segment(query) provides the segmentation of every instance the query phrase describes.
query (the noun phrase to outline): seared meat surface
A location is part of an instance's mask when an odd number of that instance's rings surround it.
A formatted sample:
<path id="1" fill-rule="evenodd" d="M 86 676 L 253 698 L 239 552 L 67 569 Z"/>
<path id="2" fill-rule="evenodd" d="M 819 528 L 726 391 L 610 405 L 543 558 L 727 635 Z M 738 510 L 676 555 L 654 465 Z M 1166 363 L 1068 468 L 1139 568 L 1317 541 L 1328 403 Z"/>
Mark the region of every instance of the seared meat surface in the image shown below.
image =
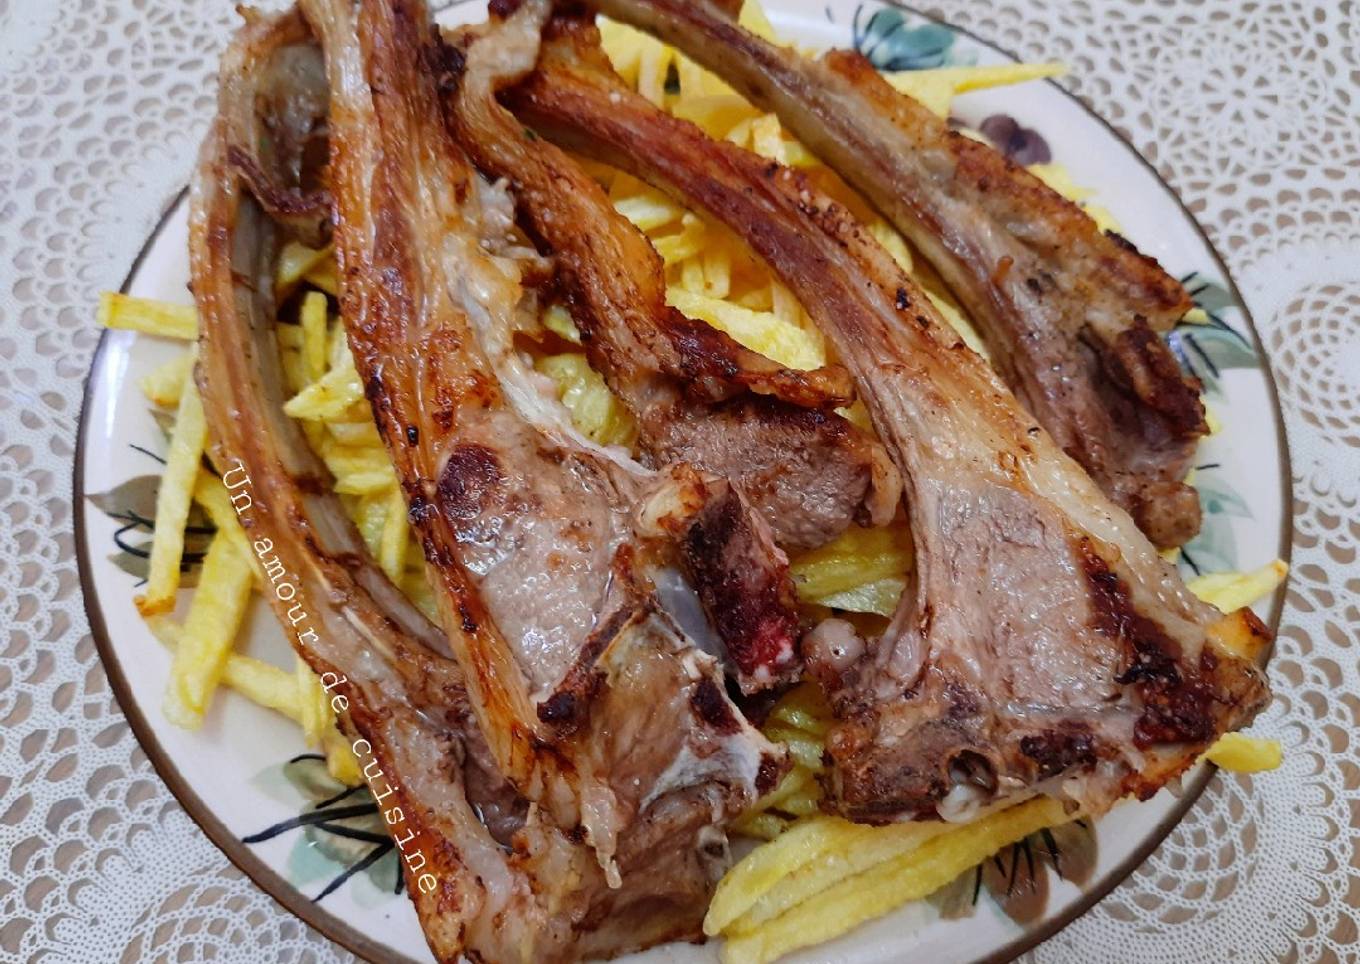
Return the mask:
<path id="1" fill-rule="evenodd" d="M 854 186 L 909 238 L 949 284 L 982 332 L 1001 375 L 1036 420 L 1161 547 L 1181 545 L 1200 529 L 1197 494 L 1183 483 L 1206 425 L 1198 384 L 1183 374 L 1158 333 L 1168 330 L 1192 305 L 1182 286 L 1123 239 L 1102 233 L 1085 213 L 995 150 L 955 131 L 922 105 L 894 90 L 864 57 L 834 50 L 817 63 L 749 34 L 711 0 L 601 0 L 597 6 L 608 15 L 651 30 L 727 80 L 754 102 L 778 113 L 788 128 Z"/>
<path id="2" fill-rule="evenodd" d="M 373 563 L 298 425 L 285 416 L 272 278 L 281 244 L 308 231 L 286 216 L 272 217 L 270 198 L 305 191 L 298 169 L 254 155 L 267 134 L 307 140 L 327 128 L 327 83 L 322 54 L 306 21 L 294 13 L 252 16 L 224 57 L 219 113 L 203 149 L 193 188 L 191 224 L 192 282 L 202 321 L 200 380 L 217 465 L 249 479 L 253 502 L 240 517 L 258 554 L 281 565 L 297 594 L 269 598 L 299 653 L 345 702 L 341 718 L 402 855 L 406 884 L 435 958 L 529 962 L 606 957 L 669 940 L 695 938 L 714 883 L 726 865 L 723 820 L 780 775 L 781 757 L 733 711 L 707 657 L 688 643 L 644 587 L 620 582 L 644 579 L 647 569 L 615 566 L 623 625 L 604 640 L 588 714 L 599 721 L 588 756 L 568 741 L 539 736 L 538 753 L 559 754 L 612 785 L 597 787 L 588 804 L 615 818 L 608 859 L 585 819 L 559 822 L 512 785 L 481 725 L 462 668 L 451 655 L 447 633 L 427 621 Z M 740 513 L 721 483 L 680 472 L 673 478 L 635 480 L 652 494 L 649 502 L 618 511 L 655 541 L 688 529 L 679 515 L 715 509 Z M 330 31 L 329 57 L 358 55 L 347 3 L 309 11 Z M 371 34 L 380 44 L 413 29 L 384 4 L 371 4 L 363 15 L 379 19 Z M 647 540 L 620 535 L 618 543 L 646 556 Z M 355 136 L 359 130 L 330 128 L 333 136 Z M 467 522 L 492 527 L 489 514 Z M 250 173 L 237 160 L 254 156 Z M 474 470 L 457 478 L 486 478 Z"/>
<path id="3" fill-rule="evenodd" d="M 541 259 L 515 236 L 510 198 L 479 177 L 443 125 L 437 90 L 442 54 L 422 4 L 396 0 L 364 0 L 356 16 L 347 0 L 305 0 L 303 7 L 321 40 L 330 81 L 330 188 L 336 204 L 335 244 L 342 281 L 342 312 L 355 362 L 408 503 L 442 619 L 492 758 L 504 777 L 556 827 L 573 829 L 594 853 L 610 884 L 630 888 L 624 860 L 652 845 L 658 827 L 684 827 L 669 842 L 692 857 L 723 846 L 725 824 L 779 777 L 785 756 L 747 723 L 726 696 L 718 661 L 698 647 L 664 599 L 695 590 L 674 575 L 682 539 L 711 506 L 736 499 L 732 513 L 750 513 L 730 486 L 680 465 L 658 475 L 581 438 L 514 344 L 514 333 L 537 313 L 527 279 L 542 272 Z M 712 882 L 707 874 L 668 883 L 701 897 Z M 694 927 L 704 906 L 699 898 L 680 915 Z"/>
<path id="4" fill-rule="evenodd" d="M 835 345 L 904 481 L 904 498 L 915 548 L 915 569 L 889 628 L 879 639 L 860 639 L 846 622 L 827 623 L 808 641 L 806 657 L 832 697 L 840 721 L 828 740 L 834 805 L 845 815 L 868 822 L 929 815 L 964 816 L 978 804 L 1040 792 L 1064 795 L 1098 813 L 1125 793 L 1149 794 L 1187 766 L 1220 733 L 1247 723 L 1268 697 L 1260 672 L 1229 649 L 1227 641 L 1266 632 L 1246 609 L 1227 617 L 1193 596 L 1123 509 L 1114 503 L 1019 404 L 982 359 L 960 342 L 926 297 L 852 218 L 795 172 L 704 135 L 697 127 L 664 114 L 625 87 L 602 60 L 593 26 L 561 20 L 535 74 L 508 96 L 517 115 L 553 140 L 650 181 L 731 227 L 778 272 Z"/>
<path id="5" fill-rule="evenodd" d="M 552 5 L 546 0 L 530 0 L 504 25 L 482 37 L 471 31 L 457 37 L 454 60 L 464 68 L 448 103 L 451 123 L 462 144 L 483 172 L 508 180 L 520 213 L 545 250 L 551 253 L 590 360 L 637 418 L 640 444 L 650 464 L 658 467 L 681 461 L 736 482 L 769 524 L 779 545 L 789 549 L 812 548 L 831 540 L 854 521 L 883 525 L 894 512 L 898 487 L 893 468 L 880 447 L 831 409 L 850 401 L 851 387 L 843 368 L 791 371 L 747 350 L 707 324 L 689 319 L 666 303 L 663 264 L 644 235 L 616 211 L 599 185 L 558 149 L 532 137 L 495 99 L 496 92 L 532 70 L 541 28 Z"/>

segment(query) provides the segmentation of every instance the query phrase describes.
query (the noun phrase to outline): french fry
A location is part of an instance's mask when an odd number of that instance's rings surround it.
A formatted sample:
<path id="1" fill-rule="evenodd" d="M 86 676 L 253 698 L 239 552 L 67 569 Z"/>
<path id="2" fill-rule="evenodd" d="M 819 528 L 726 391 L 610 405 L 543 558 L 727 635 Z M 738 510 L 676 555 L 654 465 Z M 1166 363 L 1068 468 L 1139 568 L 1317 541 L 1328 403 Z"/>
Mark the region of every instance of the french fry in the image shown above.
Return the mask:
<path id="1" fill-rule="evenodd" d="M 906 585 L 906 577 L 887 577 L 862 584 L 845 591 L 826 596 L 816 600 L 817 604 L 847 612 L 874 614 L 890 618 L 895 612 Z"/>
<path id="2" fill-rule="evenodd" d="M 793 561 L 790 570 L 799 598 L 811 602 L 820 602 L 835 595 L 888 578 L 901 578 L 912 566 L 912 544 L 909 531 L 902 522 L 879 528 L 868 529 L 852 526 L 831 542 L 813 551 L 802 554 Z"/>
<path id="3" fill-rule="evenodd" d="M 918 101 L 942 118 L 948 118 L 953 98 L 958 94 L 973 90 L 1014 84 L 1037 79 L 1062 75 L 1067 71 L 1065 65 L 1058 63 L 1040 63 L 1036 64 L 1009 64 L 990 66 L 962 66 L 903 71 L 884 74 L 885 79 L 898 90 Z"/>
<path id="4" fill-rule="evenodd" d="M 581 336 L 569 312 L 564 306 L 555 303 L 548 306 L 544 311 L 541 317 L 541 322 L 543 326 L 566 340 L 578 345 L 581 343 Z"/>
<path id="5" fill-rule="evenodd" d="M 1219 767 L 1233 772 L 1254 773 L 1273 770 L 1279 767 L 1283 760 L 1283 750 L 1279 741 L 1251 737 L 1241 733 L 1233 732 L 1222 735 L 1204 754 L 1204 758 Z"/>
<path id="6" fill-rule="evenodd" d="M 326 726 L 331 722 L 327 696 L 317 676 L 300 656 L 295 656 L 295 669 L 294 676 L 300 720 L 305 742 L 310 746 L 320 746 Z"/>
<path id="7" fill-rule="evenodd" d="M 725 932 L 763 896 L 794 872 L 826 853 L 833 852 L 860 838 L 870 828 L 855 824 L 838 817 L 818 816 L 795 823 L 782 835 L 768 844 L 755 849 L 728 871 L 717 886 L 704 921 L 704 930 L 710 937 Z"/>
<path id="8" fill-rule="evenodd" d="M 193 369 L 195 358 L 193 352 L 187 351 L 162 364 L 139 380 L 138 384 L 143 393 L 152 403 L 162 407 L 171 407 L 176 406 L 183 393 L 183 388 Z"/>
<path id="9" fill-rule="evenodd" d="M 1268 596 L 1281 584 L 1288 574 L 1288 566 L 1281 560 L 1277 559 L 1258 569 L 1248 572 L 1227 572 L 1204 575 L 1190 580 L 1185 584 L 1195 595 L 1226 613 L 1248 606 Z"/>
<path id="10" fill-rule="evenodd" d="M 168 720 L 182 727 L 196 729 L 201 723 L 212 695 L 227 665 L 233 643 L 244 617 L 254 576 L 249 558 L 241 555 L 232 539 L 218 534 L 212 540 L 205 558 L 199 587 L 194 595 L 173 660 L 163 706 Z"/>
<path id="11" fill-rule="evenodd" d="M 364 398 L 363 386 L 354 367 L 352 358 L 346 347 L 340 364 L 334 366 L 319 379 L 307 385 L 284 405 L 284 412 L 291 417 L 306 420 L 324 420 L 343 416 L 349 407 Z"/>
<path id="12" fill-rule="evenodd" d="M 333 257 L 326 257 L 310 268 L 304 275 L 304 281 L 320 289 L 333 297 L 338 297 L 340 292 L 337 266 Z"/>
<path id="13" fill-rule="evenodd" d="M 406 551 L 410 540 L 407 505 L 401 489 L 394 485 L 388 497 L 387 517 L 380 541 L 378 557 L 380 566 L 394 584 L 400 585 L 400 580 L 405 568 Z"/>
<path id="14" fill-rule="evenodd" d="M 198 334 L 197 310 L 192 306 L 104 291 L 100 296 L 96 321 L 105 328 L 135 331 L 146 334 L 194 341 Z"/>
<path id="15" fill-rule="evenodd" d="M 994 814 L 969 825 L 950 831 L 936 825 L 918 825 L 909 829 L 922 837 L 900 855 L 878 863 L 863 873 L 851 875 L 791 905 L 779 915 L 754 922 L 747 918 L 737 921 L 721 953 L 724 964 L 764 964 L 798 948 L 824 942 L 911 901 L 921 899 L 996 852 L 1038 830 L 1071 820 L 1058 802 L 1049 798 L 1038 798 Z M 841 855 L 852 861 L 857 851 L 853 848 Z M 778 845 L 791 831 L 768 846 Z"/>
<path id="16" fill-rule="evenodd" d="M 348 786 L 357 786 L 365 781 L 358 761 L 349 742 L 333 723 L 325 730 L 322 741 L 323 751 L 326 757 L 328 771 L 334 779 Z"/>
<path id="17" fill-rule="evenodd" d="M 218 478 L 205 470 L 200 471 L 194 486 L 192 497 L 205 511 L 216 528 L 218 533 L 234 543 L 241 557 L 249 560 L 253 554 L 248 540 L 225 487 Z"/>
<path id="18" fill-rule="evenodd" d="M 539 358 L 534 367 L 557 382 L 559 398 L 571 414 L 573 423 L 581 432 L 600 444 L 611 445 L 630 445 L 636 434 L 636 427 L 629 412 L 609 390 L 601 376 L 591 368 L 583 354 L 567 353 Z"/>
<path id="19" fill-rule="evenodd" d="M 733 823 L 733 830 L 742 835 L 770 841 L 784 833 L 790 824 L 790 820 L 768 812 L 757 812 L 745 815 Z"/>
<path id="20" fill-rule="evenodd" d="M 309 381 L 315 381 L 322 377 L 326 369 L 327 353 L 327 298 L 320 293 L 313 291 L 306 294 L 303 299 L 299 314 L 302 334 L 301 349 L 305 372 Z"/>
<path id="21" fill-rule="evenodd" d="M 304 276 L 328 258 L 333 257 L 333 250 L 330 246 L 320 249 L 312 249 L 296 241 L 288 241 L 280 251 L 275 270 L 275 287 L 276 297 L 280 299 L 285 297 L 303 280 Z"/>
<path id="22" fill-rule="evenodd" d="M 184 543 L 184 532 L 206 440 L 206 422 L 197 387 L 192 379 L 186 379 L 171 436 L 166 462 L 157 493 L 156 516 L 145 593 L 134 601 L 143 616 L 169 611 L 174 608 L 175 595 L 179 585 Z"/>
<path id="23" fill-rule="evenodd" d="M 669 286 L 667 293 L 668 301 L 687 316 L 704 321 L 725 332 L 742 345 L 786 366 L 806 370 L 825 364 L 825 353 L 821 346 L 801 328 L 783 321 L 772 313 L 752 311 L 731 303 L 676 286 Z"/>

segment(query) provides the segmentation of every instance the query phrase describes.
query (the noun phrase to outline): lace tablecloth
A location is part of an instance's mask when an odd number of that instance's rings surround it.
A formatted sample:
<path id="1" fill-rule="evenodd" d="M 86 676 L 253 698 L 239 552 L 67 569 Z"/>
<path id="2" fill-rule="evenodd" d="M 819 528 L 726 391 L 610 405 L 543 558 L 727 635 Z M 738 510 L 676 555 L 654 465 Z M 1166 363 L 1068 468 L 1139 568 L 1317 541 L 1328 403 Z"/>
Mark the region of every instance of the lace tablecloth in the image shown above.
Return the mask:
<path id="1" fill-rule="evenodd" d="M 1279 737 L 1288 749 L 1284 770 L 1253 785 L 1221 775 L 1157 853 L 1103 903 L 1031 954 L 1038 961 L 1355 960 L 1360 931 L 1360 870 L 1355 812 L 1360 785 L 1360 395 L 1360 5 L 1351 0 L 955 0 L 931 11 L 1027 58 L 1065 60 L 1073 70 L 1063 82 L 1117 126 L 1185 199 L 1227 261 L 1253 312 L 1280 386 L 1294 466 L 1294 572 L 1270 677 L 1277 697 L 1257 729 Z M 72 537 L 71 466 L 83 380 L 98 336 L 92 317 L 98 291 L 119 286 L 144 237 L 184 182 L 214 100 L 212 72 L 234 19 L 230 0 L 0 0 L 0 626 L 0 961 L 349 961 L 234 870 L 178 806 L 142 754 L 110 691 L 89 634 L 80 594 Z"/>

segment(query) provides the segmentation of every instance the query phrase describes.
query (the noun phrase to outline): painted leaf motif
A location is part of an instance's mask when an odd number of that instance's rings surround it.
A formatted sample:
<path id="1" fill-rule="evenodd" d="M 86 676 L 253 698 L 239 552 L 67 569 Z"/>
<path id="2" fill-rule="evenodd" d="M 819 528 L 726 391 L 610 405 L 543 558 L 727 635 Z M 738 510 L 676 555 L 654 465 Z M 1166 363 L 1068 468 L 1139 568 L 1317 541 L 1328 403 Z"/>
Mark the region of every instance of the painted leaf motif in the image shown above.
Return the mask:
<path id="1" fill-rule="evenodd" d="M 1193 272 L 1183 278 L 1182 282 L 1195 304 L 1211 316 L 1218 315 L 1227 309 L 1237 307 L 1238 303 L 1229 290 L 1218 282 L 1208 278 L 1198 272 Z"/>
<path id="2" fill-rule="evenodd" d="M 951 57 L 955 36 L 949 28 L 931 21 L 910 27 L 903 13 L 895 8 L 885 8 L 875 11 L 862 26 L 863 6 L 856 10 L 853 33 L 855 48 L 881 70 L 896 71 L 935 68 L 954 62 Z"/>
<path id="3" fill-rule="evenodd" d="M 357 874 L 365 874 L 381 896 L 399 892 L 402 883 L 396 854 L 379 809 L 366 786 L 347 787 L 330 776 L 323 756 L 311 753 L 296 756 L 280 767 L 270 768 L 256 776 L 256 783 L 266 788 L 288 785 L 305 800 L 298 815 L 242 839 L 248 844 L 259 843 L 299 829 L 288 859 L 288 879 L 296 886 L 328 881 L 312 901 L 319 902 Z"/>
<path id="4" fill-rule="evenodd" d="M 1220 476 L 1207 477 L 1202 473 L 1195 479 L 1195 487 L 1199 494 L 1203 512 L 1207 515 L 1224 515 L 1250 519 L 1253 515 L 1247 502 L 1229 483 Z"/>
<path id="5" fill-rule="evenodd" d="M 998 151 L 1019 165 L 1048 164 L 1052 159 L 1051 150 L 1046 140 L 1036 130 L 1022 126 L 1011 116 L 1004 114 L 995 114 L 987 117 L 980 124 L 979 131 L 991 141 Z"/>
<path id="6" fill-rule="evenodd" d="M 134 516 L 149 520 L 154 519 L 156 499 L 159 485 L 159 475 L 142 475 L 130 479 L 105 492 L 87 495 L 87 499 L 106 515 L 115 518 Z"/>
<path id="7" fill-rule="evenodd" d="M 113 535 L 114 549 L 107 557 L 111 563 L 140 582 L 147 579 L 159 481 L 158 476 L 145 475 L 132 478 L 105 492 L 88 495 L 87 499 L 107 516 L 119 524 Z M 191 510 L 186 529 L 180 585 L 186 589 L 197 585 L 198 572 L 214 530 L 198 507 L 194 506 Z"/>

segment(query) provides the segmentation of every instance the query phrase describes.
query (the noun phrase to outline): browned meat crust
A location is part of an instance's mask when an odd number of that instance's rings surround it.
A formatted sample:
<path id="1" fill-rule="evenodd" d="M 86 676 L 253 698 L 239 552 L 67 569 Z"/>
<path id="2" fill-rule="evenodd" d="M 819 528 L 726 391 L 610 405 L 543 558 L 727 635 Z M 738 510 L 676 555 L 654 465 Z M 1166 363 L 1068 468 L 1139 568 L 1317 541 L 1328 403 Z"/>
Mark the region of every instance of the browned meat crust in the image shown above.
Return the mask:
<path id="1" fill-rule="evenodd" d="M 559 143 L 624 168 L 706 211 L 742 236 L 798 295 L 851 370 L 877 430 L 902 473 L 916 559 L 913 578 L 885 635 L 861 642 L 845 624 L 818 628 L 843 644 L 812 647 L 807 659 L 831 694 L 840 722 L 828 739 L 833 799 L 843 814 L 865 821 L 938 814 L 960 816 L 979 803 L 1041 791 L 1067 796 L 1098 812 L 1126 792 L 1149 794 L 1190 763 L 1215 735 L 1248 722 L 1268 697 L 1260 672 L 1223 645 L 1227 638 L 1264 631 L 1247 610 L 1226 617 L 1194 597 L 1134 524 L 1021 408 L 982 360 L 959 342 L 925 297 L 853 219 L 796 173 L 706 136 L 696 127 L 661 113 L 602 68 L 591 30 L 566 25 L 546 48 L 537 72 L 510 95 L 516 114 Z"/>
<path id="2" fill-rule="evenodd" d="M 531 136 L 495 100 L 495 93 L 527 71 L 548 4 L 540 2 L 531 21 L 527 4 L 517 19 L 516 38 L 503 29 L 487 35 L 459 34 L 451 58 L 461 77 L 447 101 L 451 126 L 478 166 L 489 175 L 509 180 L 520 213 L 544 249 L 551 254 L 591 362 L 638 419 L 641 448 L 656 467 L 679 461 L 734 481 L 761 512 L 782 548 L 812 548 L 831 540 L 855 519 L 883 525 L 896 509 L 896 473 L 880 447 L 830 409 L 852 399 L 848 375 L 838 367 L 807 372 L 786 369 L 746 349 L 709 325 L 689 319 L 666 303 L 663 264 L 644 235 L 614 210 L 600 186 L 557 148 Z M 527 51 L 529 56 L 492 56 L 486 48 Z M 474 69 L 467 69 L 469 44 L 473 50 Z"/>
<path id="3" fill-rule="evenodd" d="M 685 469 L 657 475 L 578 436 L 514 346 L 515 331 L 538 311 L 524 280 L 540 263 L 512 231 L 513 209 L 501 188 L 481 180 L 443 125 L 436 85 L 442 58 L 423 5 L 403 0 L 363 0 L 356 17 L 348 0 L 305 0 L 303 7 L 322 41 L 330 82 L 330 187 L 337 206 L 335 238 L 342 285 L 342 313 L 355 361 L 408 502 L 446 632 L 465 679 L 471 705 L 495 766 L 532 805 L 543 825 L 565 829 L 597 859 L 618 910 L 628 909 L 630 939 L 648 941 L 694 931 L 725 853 L 725 825 L 784 771 L 786 758 L 742 717 L 725 694 L 719 665 L 681 627 L 663 592 L 695 592 L 671 573 L 678 548 L 671 537 L 727 493 L 711 479 Z M 660 856 L 671 879 L 653 878 L 644 856 L 664 844 L 672 849 Z M 595 912 L 599 895 L 569 904 L 571 914 Z M 597 953 L 597 945 L 583 940 L 572 953 Z M 577 869 L 563 865 L 564 882 L 576 879 Z"/>
<path id="4" fill-rule="evenodd" d="M 722 76 L 755 102 L 776 112 L 795 134 L 860 191 L 917 246 L 948 283 L 980 328 L 1003 378 L 1049 434 L 1163 547 L 1180 544 L 1199 530 L 1199 505 L 1194 493 L 1182 484 L 1199 439 L 1207 430 L 1197 382 L 1183 375 L 1157 332 L 1165 331 L 1192 306 L 1182 286 L 1121 238 L 1103 235 L 1085 213 L 991 148 L 951 130 L 928 109 L 893 90 L 859 54 L 836 51 L 816 63 L 750 35 L 708 0 L 602 0 L 597 6 L 609 15 L 655 32 Z"/>
<path id="5" fill-rule="evenodd" d="M 606 957 L 669 940 L 695 938 L 712 886 L 727 858 L 722 834 L 713 824 L 724 794 L 679 773 L 666 774 L 670 785 L 658 785 L 647 749 L 673 744 L 677 721 L 671 703 L 715 733 L 714 751 L 733 748 L 749 730 L 700 664 L 683 682 L 628 661 L 635 651 L 616 652 L 604 660 L 608 682 L 596 711 L 615 724 L 600 752 L 611 759 L 620 780 L 645 782 L 655 795 L 620 832 L 613 863 L 623 887 L 614 887 L 581 825 L 553 823 L 543 806 L 535 809 L 506 781 L 478 725 L 461 670 L 446 654 L 449 640 L 411 605 L 374 564 L 331 490 L 330 479 L 296 424 L 285 416 L 272 284 L 277 252 L 295 228 L 286 218 L 276 223 L 232 158 L 232 147 L 256 143 L 264 126 L 286 124 L 292 132 L 317 115 L 285 118 L 256 94 L 262 77 L 281 60 L 300 59 L 310 66 L 288 80 L 298 95 L 326 90 L 320 54 L 303 19 L 294 14 L 253 17 L 223 58 L 221 108 L 203 150 L 192 193 L 191 249 L 194 289 L 202 320 L 199 375 L 217 463 L 248 479 L 253 503 L 241 517 L 258 554 L 281 564 L 296 595 L 269 594 L 279 620 L 313 670 L 340 678 L 330 692 L 345 699 L 342 718 L 401 853 L 407 886 L 433 953 L 438 960 L 559 961 Z M 770 756 L 749 793 L 760 792 L 782 772 L 778 758 Z M 298 184 L 281 176 L 277 186 L 294 190 Z M 623 676 L 643 685 L 618 685 Z M 309 101 L 323 110 L 325 97 Z"/>

